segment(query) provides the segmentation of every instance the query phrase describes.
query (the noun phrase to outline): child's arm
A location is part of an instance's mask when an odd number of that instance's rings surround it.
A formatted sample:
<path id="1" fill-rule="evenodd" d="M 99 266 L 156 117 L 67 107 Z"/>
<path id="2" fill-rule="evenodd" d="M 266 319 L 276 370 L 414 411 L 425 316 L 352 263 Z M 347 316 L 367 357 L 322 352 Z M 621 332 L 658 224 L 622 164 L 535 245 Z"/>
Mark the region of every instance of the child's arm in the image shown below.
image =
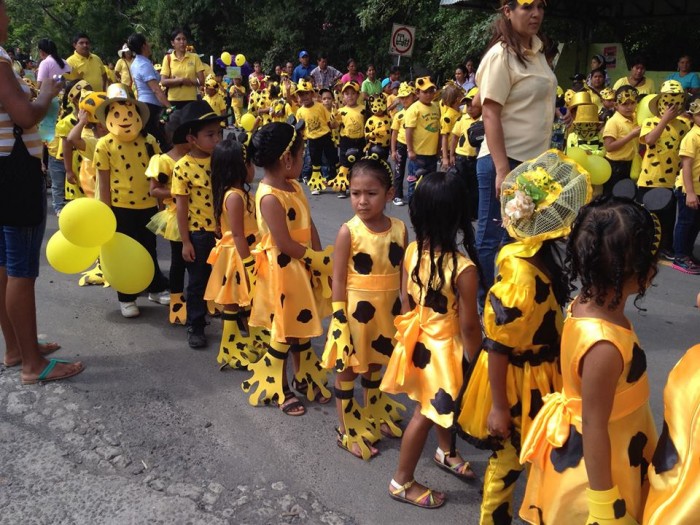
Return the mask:
<path id="1" fill-rule="evenodd" d="M 693 181 L 692 164 L 693 166 L 693 157 L 681 156 L 682 164 L 682 174 L 684 187 L 686 191 L 686 206 L 696 210 L 700 207 L 700 203 L 694 190 Z"/>
<path id="2" fill-rule="evenodd" d="M 399 159 L 398 158 L 397 143 L 398 145 L 398 131 L 393 129 L 392 128 L 391 135 L 391 156 L 394 161 L 398 163 Z"/>
<path id="3" fill-rule="evenodd" d="M 511 436 L 511 422 L 510 407 L 507 399 L 506 390 L 506 379 L 508 363 L 508 356 L 492 350 L 488 351 L 488 373 L 490 386 L 492 397 L 492 407 L 487 420 L 487 429 L 491 435 L 505 439 Z"/>
<path id="4" fill-rule="evenodd" d="M 444 170 L 445 169 L 453 164 L 451 161 L 450 152 L 449 139 L 450 133 L 446 134 L 443 134 L 440 136 L 441 142 L 442 164 Z"/>
<path id="5" fill-rule="evenodd" d="M 194 262 L 195 256 L 195 251 L 191 241 L 189 229 L 189 222 L 188 218 L 189 212 L 189 195 L 178 195 L 176 199 L 176 214 L 177 222 L 183 245 L 182 251 L 182 255 L 185 262 Z"/>
<path id="6" fill-rule="evenodd" d="M 110 170 L 98 170 L 99 199 L 108 206 L 112 207 L 111 206 L 110 197 L 111 188 L 110 187 Z"/>
<path id="7" fill-rule="evenodd" d="M 232 192 L 226 200 L 227 219 L 230 226 L 236 250 L 242 260 L 250 257 L 250 249 L 244 231 L 244 223 L 245 203 L 241 196 Z"/>
<path id="8" fill-rule="evenodd" d="M 416 154 L 413 148 L 413 134 L 415 128 L 405 127 L 405 135 L 407 150 L 408 160 L 416 160 Z"/>
<path id="9" fill-rule="evenodd" d="M 316 251 L 322 251 L 322 246 L 318 232 L 312 219 L 310 220 L 311 226 L 311 239 L 312 249 Z"/>
<path id="10" fill-rule="evenodd" d="M 459 300 L 458 309 L 460 329 L 466 358 L 470 363 L 476 357 L 482 345 L 482 334 L 480 321 L 477 306 L 477 299 L 478 281 L 477 272 L 474 266 L 463 271 L 458 277 L 456 281 Z"/>
<path id="11" fill-rule="evenodd" d="M 85 149 L 85 142 L 82 138 L 82 132 L 84 128 L 88 122 L 88 114 L 84 110 L 80 110 L 78 116 L 78 122 L 71 130 L 68 134 L 66 138 L 67 142 L 69 143 L 77 149 L 84 151 Z"/>
<path id="12" fill-rule="evenodd" d="M 641 130 L 641 126 L 635 126 L 630 133 L 619 138 L 616 138 L 612 136 L 604 136 L 604 142 L 605 150 L 609 152 L 613 152 L 619 150 L 626 144 L 632 140 L 639 136 Z"/>
<path id="13" fill-rule="evenodd" d="M 610 490 L 613 486 L 611 468 L 611 447 L 608 426 L 614 400 L 616 384 L 623 369 L 623 363 L 619 352 L 611 342 L 602 341 L 595 344 L 586 354 L 581 363 L 582 407 L 582 429 L 585 464 L 590 487 L 594 491 Z"/>
<path id="14" fill-rule="evenodd" d="M 659 123 L 650 131 L 639 139 L 648 145 L 654 145 L 658 140 L 669 122 L 681 114 L 681 110 L 677 105 L 666 109 L 660 119 Z"/>
<path id="15" fill-rule="evenodd" d="M 66 136 L 60 140 L 62 140 L 63 154 L 63 158 L 64 166 L 66 174 L 66 179 L 69 183 L 73 184 L 77 184 L 77 178 L 73 170 L 73 144 L 68 141 Z"/>
<path id="16" fill-rule="evenodd" d="M 487 98 L 482 105 L 482 112 L 486 136 L 486 138 L 496 171 L 495 189 L 496 193 L 496 198 L 500 198 L 500 188 L 506 176 L 510 171 L 510 167 L 506 151 L 504 134 L 501 117 L 503 106 Z"/>
<path id="17" fill-rule="evenodd" d="M 275 244 L 281 252 L 295 259 L 301 259 L 304 255 L 306 248 L 292 239 L 286 223 L 286 217 L 283 207 L 275 197 L 271 195 L 265 195 L 260 202 L 260 207 L 262 215 L 269 228 Z M 312 247 L 314 243 L 314 237 L 317 244 L 320 248 L 320 242 L 315 227 L 312 223 Z"/>
<path id="18" fill-rule="evenodd" d="M 407 288 L 409 276 L 407 271 L 405 261 L 402 265 L 401 278 L 401 313 L 403 314 L 408 313 L 411 309 L 410 303 L 408 297 L 409 297 Z"/>
<path id="19" fill-rule="evenodd" d="M 161 183 L 155 178 L 150 178 L 149 194 L 153 197 L 160 199 L 164 199 L 172 197 L 171 192 L 168 186 Z"/>
<path id="20" fill-rule="evenodd" d="M 350 257 L 351 243 L 351 239 L 350 232 L 347 225 L 343 224 L 340 229 L 336 238 L 333 262 L 332 289 L 332 302 L 347 302 L 347 291 L 346 287 L 347 281 L 347 271 L 348 261 Z"/>

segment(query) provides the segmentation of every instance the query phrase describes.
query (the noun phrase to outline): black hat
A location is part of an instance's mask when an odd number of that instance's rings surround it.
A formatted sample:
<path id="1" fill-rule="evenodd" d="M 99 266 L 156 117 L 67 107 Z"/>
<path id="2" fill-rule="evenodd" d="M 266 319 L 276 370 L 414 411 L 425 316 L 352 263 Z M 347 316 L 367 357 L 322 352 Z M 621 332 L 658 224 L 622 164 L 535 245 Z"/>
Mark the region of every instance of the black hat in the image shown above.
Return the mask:
<path id="1" fill-rule="evenodd" d="M 205 124 L 213 122 L 219 122 L 225 120 L 228 116 L 216 114 L 208 103 L 202 100 L 196 100 L 183 107 L 181 111 L 181 123 L 176 129 L 173 134 L 173 143 L 182 143 L 186 142 L 186 136 L 199 128 Z"/>
<path id="2" fill-rule="evenodd" d="M 577 81 L 584 81 L 586 78 L 584 74 L 580 73 L 576 73 L 574 76 L 570 77 L 570 80 Z"/>

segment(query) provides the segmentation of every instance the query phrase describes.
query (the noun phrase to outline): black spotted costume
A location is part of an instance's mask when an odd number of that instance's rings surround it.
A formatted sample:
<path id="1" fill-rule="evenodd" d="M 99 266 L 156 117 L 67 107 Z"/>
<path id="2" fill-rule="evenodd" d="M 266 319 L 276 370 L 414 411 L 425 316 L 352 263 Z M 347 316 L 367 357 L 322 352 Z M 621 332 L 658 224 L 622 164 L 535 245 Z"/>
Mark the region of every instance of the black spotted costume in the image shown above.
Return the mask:
<path id="1" fill-rule="evenodd" d="M 523 443 L 521 461 L 531 463 L 526 491 L 520 513 L 521 519 L 534 524 L 585 523 L 589 514 L 586 495 L 588 481 L 583 453 L 580 363 L 587 352 L 599 341 L 611 342 L 620 353 L 624 367 L 617 384 L 608 429 L 610 438 L 612 483 L 618 486 L 629 515 L 641 523 L 644 502 L 649 487 L 647 472 L 657 440 L 655 425 L 649 405 L 649 388 L 645 356 L 634 331 L 601 319 L 571 317 L 570 310 L 562 334 L 561 368 L 563 379 L 563 391 L 548 396 Z"/>
<path id="2" fill-rule="evenodd" d="M 382 391 L 395 394 L 404 393 L 420 404 L 420 413 L 442 427 L 448 428 L 452 425 L 456 408 L 455 403 L 463 382 L 463 345 L 459 325 L 457 296 L 451 286 L 453 274 L 455 280 L 466 270 L 475 266 L 465 255 L 457 254 L 457 268 L 453 266 L 451 257 L 445 257 L 444 279 L 445 283 L 441 291 L 426 293 L 426 285 L 422 296 L 417 284 L 409 279 L 414 267 L 420 263 L 421 282 L 426 283 L 430 274 L 430 255 L 428 251 L 418 255 L 416 242 L 411 242 L 407 248 L 404 260 L 404 266 L 409 277 L 407 284 L 409 303 L 414 307 L 411 311 L 396 318 L 395 323 L 397 330 L 395 337 L 397 342 L 380 387 Z"/>

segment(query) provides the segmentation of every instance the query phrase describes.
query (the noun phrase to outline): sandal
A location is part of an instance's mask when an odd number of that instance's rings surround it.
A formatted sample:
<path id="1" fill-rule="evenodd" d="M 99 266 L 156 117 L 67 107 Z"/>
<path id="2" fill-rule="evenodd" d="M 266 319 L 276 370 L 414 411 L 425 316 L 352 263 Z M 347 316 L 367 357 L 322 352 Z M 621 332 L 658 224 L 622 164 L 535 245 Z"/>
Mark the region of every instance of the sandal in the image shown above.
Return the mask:
<path id="1" fill-rule="evenodd" d="M 336 428 L 337 437 L 336 440 L 338 447 L 346 451 L 351 454 L 355 457 L 360 459 L 364 459 L 360 450 L 357 451 L 353 450 L 352 445 L 349 444 L 349 439 L 347 434 L 341 432 L 339 427 Z M 365 444 L 370 450 L 370 456 L 366 459 L 368 460 L 378 455 L 380 451 L 375 448 L 372 452 L 373 447 L 370 448 L 370 444 L 365 439 Z"/>
<path id="2" fill-rule="evenodd" d="M 416 506 L 421 508 L 432 509 L 441 507 L 445 502 L 444 493 L 442 500 L 436 497 L 439 493 L 427 488 L 417 499 L 409 499 L 406 494 L 407 490 L 411 488 L 416 483 L 415 479 L 412 480 L 403 485 L 401 485 L 392 478 L 390 485 L 389 495 L 393 499 Z"/>
<path id="3" fill-rule="evenodd" d="M 434 462 L 441 468 L 454 475 L 460 479 L 469 482 L 477 479 L 477 477 L 473 470 L 472 470 L 468 461 L 463 461 L 454 465 L 450 465 L 448 461 L 448 455 L 439 446 L 434 457 Z"/>
<path id="4" fill-rule="evenodd" d="M 47 336 L 39 335 L 37 339 L 38 346 L 39 352 L 42 357 L 48 356 L 61 348 L 60 344 L 56 342 L 49 342 L 44 339 Z M 15 361 L 3 361 L 3 365 L 8 368 L 12 368 L 21 364 L 23 360 L 19 359 Z"/>
<path id="5" fill-rule="evenodd" d="M 281 403 L 277 403 L 277 405 L 285 415 L 296 417 L 304 415 L 306 412 L 305 406 L 303 404 L 290 390 L 283 391 L 285 397 L 285 401 Z"/>
<path id="6" fill-rule="evenodd" d="M 21 383 L 24 385 L 30 385 L 38 383 L 42 383 L 66 379 L 79 374 L 85 370 L 85 366 L 80 363 L 81 367 L 73 369 L 73 370 L 60 376 L 48 377 L 58 363 L 76 364 L 66 360 L 56 359 L 50 359 L 47 365 L 36 379 L 21 379 Z"/>
<path id="7" fill-rule="evenodd" d="M 306 380 L 298 381 L 295 377 L 292 380 L 292 386 L 296 392 L 303 396 L 307 396 L 308 388 L 308 383 Z M 314 401 L 320 404 L 325 405 L 331 401 L 331 397 L 326 398 L 322 395 L 320 390 L 316 387 L 314 387 L 315 396 L 314 397 Z"/>

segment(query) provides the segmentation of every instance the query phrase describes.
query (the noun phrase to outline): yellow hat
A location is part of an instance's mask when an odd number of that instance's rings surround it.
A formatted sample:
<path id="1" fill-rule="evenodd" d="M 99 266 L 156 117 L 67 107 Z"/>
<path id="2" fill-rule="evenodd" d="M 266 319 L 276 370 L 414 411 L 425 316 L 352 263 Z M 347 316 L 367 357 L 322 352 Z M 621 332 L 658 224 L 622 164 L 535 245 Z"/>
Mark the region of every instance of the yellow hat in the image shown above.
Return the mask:
<path id="1" fill-rule="evenodd" d="M 572 109 L 580 105 L 585 104 L 592 104 L 590 93 L 588 91 L 584 90 L 585 91 L 573 92 L 570 99 L 567 104 L 568 107 Z"/>
<path id="2" fill-rule="evenodd" d="M 348 81 L 343 84 L 341 91 L 342 92 L 349 88 L 354 90 L 359 93 L 360 89 L 360 87 L 358 83 L 354 81 Z"/>
<path id="3" fill-rule="evenodd" d="M 122 83 L 115 83 L 108 86 L 106 93 L 106 99 L 97 108 L 95 112 L 96 119 L 105 125 L 106 114 L 111 102 L 121 102 L 126 101 L 131 102 L 136 105 L 141 118 L 144 123 L 148 121 L 150 113 L 148 106 L 143 102 L 135 100 L 133 93 L 129 87 Z"/>
<path id="4" fill-rule="evenodd" d="M 209 88 L 213 88 L 215 89 L 219 87 L 219 84 L 214 77 L 210 75 L 206 78 L 205 82 L 205 86 Z"/>
<path id="5" fill-rule="evenodd" d="M 297 93 L 306 92 L 314 92 L 314 89 L 312 84 L 309 80 L 300 79 L 298 83 L 297 84 L 296 91 Z"/>
<path id="6" fill-rule="evenodd" d="M 658 95 L 653 98 L 649 103 L 649 108 L 652 113 L 657 116 L 660 116 L 659 107 L 678 106 L 683 106 L 686 101 L 686 94 L 680 82 L 673 80 L 667 80 L 662 85 Z"/>
<path id="7" fill-rule="evenodd" d="M 615 100 L 615 93 L 613 89 L 609 88 L 605 88 L 600 91 L 599 95 L 602 100 Z"/>
<path id="8" fill-rule="evenodd" d="M 467 93 L 465 98 L 469 100 L 473 99 L 477 96 L 479 92 L 479 88 L 477 87 L 472 87 Z"/>
<path id="9" fill-rule="evenodd" d="M 629 101 L 638 102 L 639 94 L 636 88 L 628 85 L 624 85 L 617 89 L 615 93 L 615 99 L 617 104 L 623 104 Z"/>
<path id="10" fill-rule="evenodd" d="M 597 105 L 593 104 L 581 104 L 576 108 L 576 112 L 573 123 L 593 123 L 598 124 L 599 121 L 598 116 L 598 109 Z"/>
<path id="11" fill-rule="evenodd" d="M 415 93 L 415 88 L 408 83 L 403 81 L 400 85 L 397 95 L 399 97 L 404 97 L 408 96 L 416 94 Z"/>
<path id="12" fill-rule="evenodd" d="M 162 67 L 163 66 L 159 63 L 157 63 L 153 66 L 156 71 L 161 71 Z"/>
<path id="13" fill-rule="evenodd" d="M 99 92 L 87 90 L 82 90 L 79 105 L 79 109 L 85 111 L 88 115 L 88 121 L 93 124 L 99 122 L 96 115 L 97 108 L 104 102 L 107 100 L 107 94 L 104 92 Z"/>
<path id="14" fill-rule="evenodd" d="M 79 97 L 81 91 L 91 85 L 87 81 L 83 80 L 79 80 L 69 89 L 68 96 L 68 100 L 72 100 Z"/>
<path id="15" fill-rule="evenodd" d="M 431 88 L 437 89 L 437 87 L 432 81 L 429 75 L 428 76 L 420 77 L 416 79 L 415 84 L 417 90 L 426 91 Z"/>
<path id="16" fill-rule="evenodd" d="M 562 87 L 558 85 L 556 91 L 556 97 L 559 98 L 563 96 L 564 96 L 564 91 Z"/>
<path id="17" fill-rule="evenodd" d="M 559 238 L 568 234 L 579 209 L 591 199 L 592 189 L 589 174 L 575 162 L 569 159 L 557 150 L 549 150 L 533 160 L 524 162 L 507 175 L 501 187 L 501 209 L 504 225 L 511 236 L 525 244 L 536 245 L 546 240 Z"/>

